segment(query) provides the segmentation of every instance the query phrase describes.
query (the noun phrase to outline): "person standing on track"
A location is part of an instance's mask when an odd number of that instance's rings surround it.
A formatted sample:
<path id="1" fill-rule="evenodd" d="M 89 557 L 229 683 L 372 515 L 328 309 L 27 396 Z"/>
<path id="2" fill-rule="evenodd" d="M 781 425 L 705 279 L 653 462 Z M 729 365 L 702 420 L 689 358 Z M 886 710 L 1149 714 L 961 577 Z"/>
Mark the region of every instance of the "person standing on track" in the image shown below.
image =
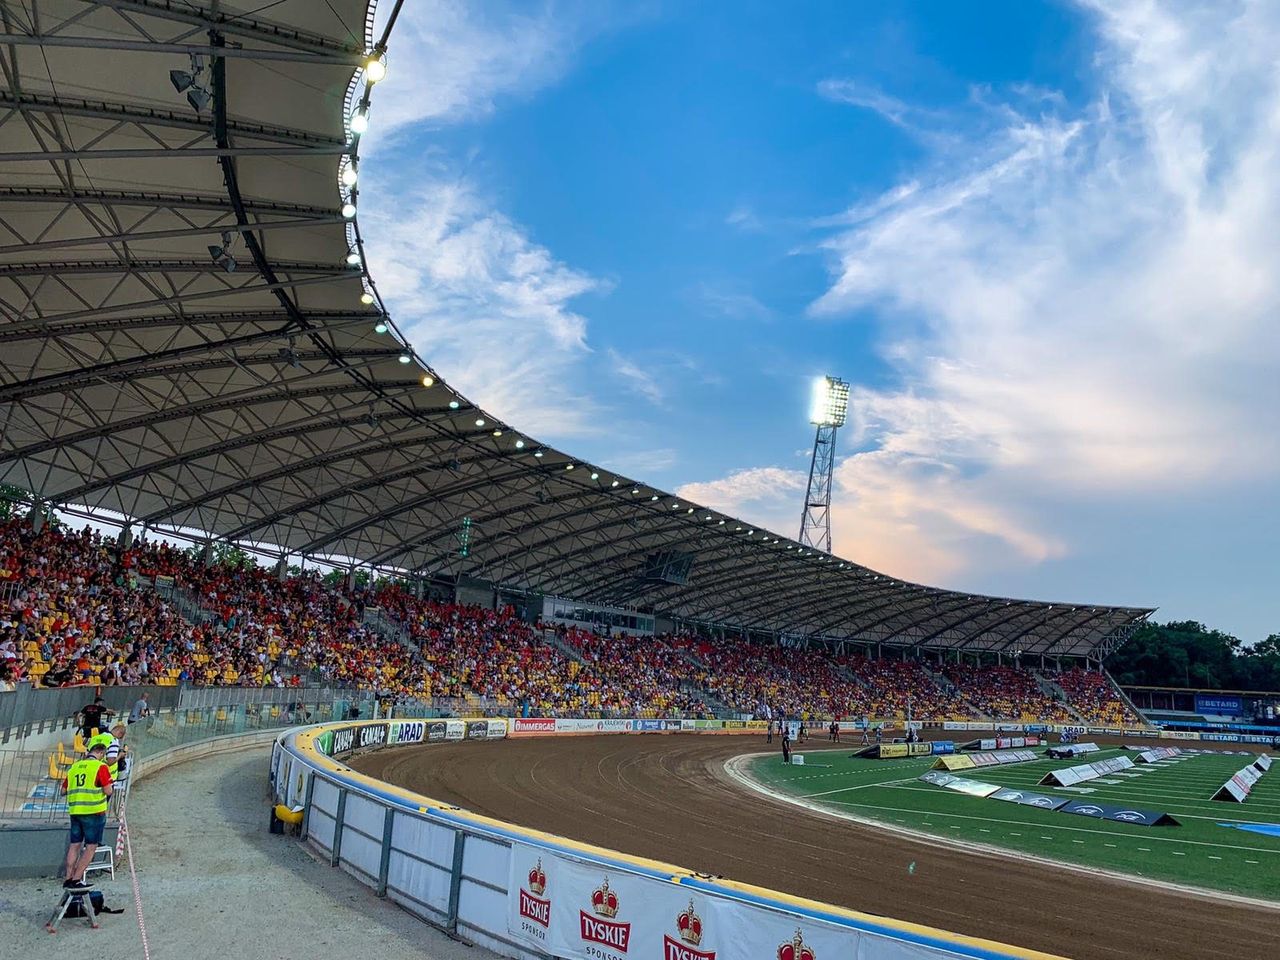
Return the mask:
<path id="1" fill-rule="evenodd" d="M 88 744 L 88 756 L 71 766 L 63 783 L 70 823 L 69 844 L 65 863 L 66 879 L 63 885 L 65 889 L 83 890 L 89 886 L 84 879 L 85 872 L 103 838 L 107 809 L 114 787 L 108 766 L 104 761 L 109 737 L 96 736 Z"/>
<path id="2" fill-rule="evenodd" d="M 782 726 L 781 737 L 782 751 L 784 764 L 791 764 L 791 749 L 789 728 L 785 724 Z"/>

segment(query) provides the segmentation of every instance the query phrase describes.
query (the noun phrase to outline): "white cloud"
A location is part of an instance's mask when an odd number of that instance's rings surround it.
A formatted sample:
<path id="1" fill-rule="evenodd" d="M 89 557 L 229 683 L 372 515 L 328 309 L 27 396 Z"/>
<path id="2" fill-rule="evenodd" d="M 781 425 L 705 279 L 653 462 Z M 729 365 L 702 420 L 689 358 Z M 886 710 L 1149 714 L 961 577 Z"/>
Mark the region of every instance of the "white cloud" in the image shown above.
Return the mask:
<path id="1" fill-rule="evenodd" d="M 764 230 L 764 224 L 753 208 L 746 204 L 739 204 L 726 216 L 725 223 L 745 232 L 758 232 Z"/>
<path id="2" fill-rule="evenodd" d="M 754 295 L 734 286 L 704 282 L 696 286 L 692 292 L 695 299 L 710 313 L 736 320 L 760 320 L 769 319 L 772 315 L 772 311 Z"/>
<path id="3" fill-rule="evenodd" d="M 393 32 L 389 49 L 387 78 L 374 89 L 370 135 L 377 142 L 398 128 L 420 122 L 447 123 L 492 113 L 498 98 L 527 96 L 562 77 L 581 39 L 581 22 L 572 17 L 558 15 L 555 6 L 548 3 L 515 7 L 498 4 L 471 5 L 456 0 L 417 0 L 404 6 Z M 379 7 L 390 11 L 391 3 Z"/>
<path id="4" fill-rule="evenodd" d="M 663 405 L 665 397 L 664 391 L 652 374 L 631 360 L 624 357 L 611 347 L 607 352 L 613 374 L 617 377 L 630 389 L 658 407 Z"/>
<path id="5" fill-rule="evenodd" d="M 466 395 L 503 420 L 537 436 L 562 438 L 594 432 L 595 405 L 582 393 L 576 366 L 588 352 L 586 319 L 569 305 L 578 297 L 607 289 L 607 285 L 558 261 L 548 250 L 532 241 L 523 229 L 483 203 L 466 181 L 435 179 L 420 171 L 414 187 L 370 191 L 361 220 L 380 288 L 389 299 L 393 317 L 422 357 Z"/>
<path id="6" fill-rule="evenodd" d="M 671 447 L 639 450 L 615 455 L 606 455 L 600 460 L 600 465 L 641 482 L 654 473 L 672 468 L 678 461 L 677 451 Z"/>
<path id="7" fill-rule="evenodd" d="M 694 502 L 735 516 L 773 532 L 782 533 L 799 527 L 800 507 L 807 481 L 807 472 L 770 466 L 742 469 L 716 480 L 685 483 L 675 491 L 678 496 Z"/>
<path id="8" fill-rule="evenodd" d="M 1070 512 L 1099 504 L 1217 490 L 1276 477 L 1280 470 L 1280 441 L 1273 413 L 1280 406 L 1280 272 L 1280 70 L 1280 5 L 1225 3 L 1163 5 L 1109 2 L 1088 8 L 1100 39 L 1098 96 L 1087 107 L 1070 114 L 1057 96 L 1017 90 L 999 130 L 970 141 L 963 164 L 950 144 L 936 164 L 893 191 L 827 221 L 833 282 L 811 311 L 830 318 L 875 309 L 884 320 L 882 350 L 899 375 L 898 387 L 854 391 L 849 438 L 861 449 L 837 467 L 836 549 L 856 559 L 913 579 L 973 579 L 984 571 L 1060 558 L 1075 548 Z M 910 106 L 874 91 L 828 86 L 823 92 L 905 123 L 916 121 Z"/>
<path id="9" fill-rule="evenodd" d="M 874 85 L 867 82 L 833 78 L 821 81 L 818 85 L 818 92 L 827 99 L 875 112 L 893 124 L 903 127 L 913 126 L 908 121 L 908 117 L 925 111 L 885 92 Z"/>

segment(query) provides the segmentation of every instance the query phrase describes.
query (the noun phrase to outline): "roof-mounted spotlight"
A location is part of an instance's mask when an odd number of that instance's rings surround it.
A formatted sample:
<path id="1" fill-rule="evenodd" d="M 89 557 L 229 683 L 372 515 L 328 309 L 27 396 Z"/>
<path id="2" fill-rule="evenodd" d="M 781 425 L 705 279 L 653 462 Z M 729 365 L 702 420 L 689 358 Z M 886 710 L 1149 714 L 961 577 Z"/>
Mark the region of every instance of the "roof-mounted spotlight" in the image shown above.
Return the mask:
<path id="1" fill-rule="evenodd" d="M 598 472 L 593 471 L 590 476 L 591 480 L 596 480 L 600 477 L 599 476 Z"/>
<path id="2" fill-rule="evenodd" d="M 474 421 L 476 427 L 485 427 L 485 420 L 482 418 L 478 418 Z"/>
<path id="3" fill-rule="evenodd" d="M 202 112 L 208 105 L 212 98 L 211 92 L 201 86 L 192 86 L 187 92 L 186 98 L 190 106 L 198 113 Z"/>
<path id="4" fill-rule="evenodd" d="M 350 201 L 346 201 L 341 208 L 341 214 L 344 219 L 353 219 L 356 215 L 357 209 L 354 203 Z"/>
<path id="5" fill-rule="evenodd" d="M 425 388 L 429 388 L 434 385 L 435 381 L 433 376 L 425 373 L 421 379 L 422 386 Z"/>
<path id="6" fill-rule="evenodd" d="M 358 179 L 358 169 L 354 158 L 348 160 L 342 171 L 340 178 L 342 184 L 348 187 L 354 186 Z"/>
<path id="7" fill-rule="evenodd" d="M 651 502 L 655 502 L 659 500 L 659 496 L 655 494 L 655 495 L 651 496 Z"/>
<path id="8" fill-rule="evenodd" d="M 397 358 L 399 363 L 404 364 L 411 363 L 413 358 L 411 353 L 406 351 L 401 353 Z"/>
<path id="9" fill-rule="evenodd" d="M 385 334 L 389 328 L 385 321 L 380 321 L 375 324 L 374 329 L 375 333 L 380 334 Z"/>
<path id="10" fill-rule="evenodd" d="M 520 439 L 517 439 L 514 445 L 515 449 L 520 450 L 524 448 L 524 441 Z"/>
<path id="11" fill-rule="evenodd" d="M 175 69 L 169 71 L 169 78 L 176 92 L 184 92 L 193 86 L 196 78 L 192 73 L 185 71 Z"/>
<path id="12" fill-rule="evenodd" d="M 386 77 L 386 66 L 384 55 L 380 53 L 376 53 L 365 62 L 365 78 L 368 83 L 373 84 L 379 82 Z"/>
<path id="13" fill-rule="evenodd" d="M 453 410 L 457 410 L 461 404 L 456 400 L 451 400 L 448 405 L 449 408 Z"/>
<path id="14" fill-rule="evenodd" d="M 610 487 L 615 488 L 619 486 L 619 481 L 615 479 L 612 482 Z"/>
<path id="15" fill-rule="evenodd" d="M 568 471 L 573 470 L 575 466 L 573 463 L 569 463 L 564 467 Z"/>
<path id="16" fill-rule="evenodd" d="M 346 258 L 346 263 L 350 266 L 359 266 L 362 259 L 360 253 L 353 248 L 348 254 Z"/>
<path id="17" fill-rule="evenodd" d="M 500 429 L 496 429 L 492 432 L 492 436 L 496 438 L 503 436 L 503 431 Z"/>
<path id="18" fill-rule="evenodd" d="M 538 450 L 534 452 L 535 458 L 542 458 L 544 454 L 543 450 Z"/>
<path id="19" fill-rule="evenodd" d="M 360 300 L 363 305 L 370 305 L 374 303 L 375 299 L 374 295 L 369 291 L 365 290 L 361 295 Z"/>
<path id="20" fill-rule="evenodd" d="M 363 134 L 368 129 L 368 116 L 366 110 L 358 110 L 350 117 L 350 128 L 353 133 L 358 134 Z"/>

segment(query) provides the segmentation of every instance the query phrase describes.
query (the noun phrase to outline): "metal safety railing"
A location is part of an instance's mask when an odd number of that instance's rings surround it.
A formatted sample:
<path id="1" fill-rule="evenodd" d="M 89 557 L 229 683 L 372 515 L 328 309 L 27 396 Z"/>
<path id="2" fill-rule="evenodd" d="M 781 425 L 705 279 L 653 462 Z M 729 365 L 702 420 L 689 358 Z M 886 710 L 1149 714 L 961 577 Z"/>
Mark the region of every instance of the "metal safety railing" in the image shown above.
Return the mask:
<path id="1" fill-rule="evenodd" d="M 331 691 L 293 690 L 285 703 L 220 703 L 196 707 L 176 705 L 153 712 L 150 717 L 128 725 L 124 740 L 131 763 L 144 763 L 149 758 L 172 748 L 216 737 L 292 726 L 302 723 L 344 720 L 357 700 Z M 26 820 L 61 821 L 67 813 L 59 788 L 68 766 L 83 755 L 77 751 L 77 739 L 83 740 L 82 731 L 69 723 L 62 739 L 45 749 L 0 748 L 0 820 Z M 253 693 L 228 689 L 208 693 Z M 363 716 L 373 716 L 373 707 L 366 707 Z"/>

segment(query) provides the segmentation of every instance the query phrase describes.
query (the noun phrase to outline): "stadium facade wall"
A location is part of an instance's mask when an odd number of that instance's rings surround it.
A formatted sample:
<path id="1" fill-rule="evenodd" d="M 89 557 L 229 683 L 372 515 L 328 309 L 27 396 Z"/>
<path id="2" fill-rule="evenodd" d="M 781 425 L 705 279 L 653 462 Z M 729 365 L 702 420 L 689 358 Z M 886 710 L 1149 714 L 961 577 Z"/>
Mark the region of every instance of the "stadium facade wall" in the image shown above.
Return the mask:
<path id="1" fill-rule="evenodd" d="M 585 844 L 470 813 L 361 774 L 341 761 L 352 754 L 408 744 L 507 737 L 519 720 L 479 719 L 333 723 L 293 729 L 279 736 L 272 749 L 271 780 L 274 801 L 304 811 L 303 838 L 318 854 L 418 917 L 465 940 L 519 960 L 557 955 L 577 960 L 644 958 L 651 960 L 745 960 L 800 938 L 822 956 L 852 956 L 864 960 L 932 960 L 947 958 L 1047 960 L 1048 955 L 822 904 L 751 886 L 699 876 L 683 868 Z M 572 721 L 525 718 L 519 735 L 673 732 L 724 734 L 748 730 L 719 721 L 648 720 Z M 697 914 L 698 940 L 689 939 L 689 914 Z M 588 731 L 574 728 L 589 723 L 610 725 Z"/>

